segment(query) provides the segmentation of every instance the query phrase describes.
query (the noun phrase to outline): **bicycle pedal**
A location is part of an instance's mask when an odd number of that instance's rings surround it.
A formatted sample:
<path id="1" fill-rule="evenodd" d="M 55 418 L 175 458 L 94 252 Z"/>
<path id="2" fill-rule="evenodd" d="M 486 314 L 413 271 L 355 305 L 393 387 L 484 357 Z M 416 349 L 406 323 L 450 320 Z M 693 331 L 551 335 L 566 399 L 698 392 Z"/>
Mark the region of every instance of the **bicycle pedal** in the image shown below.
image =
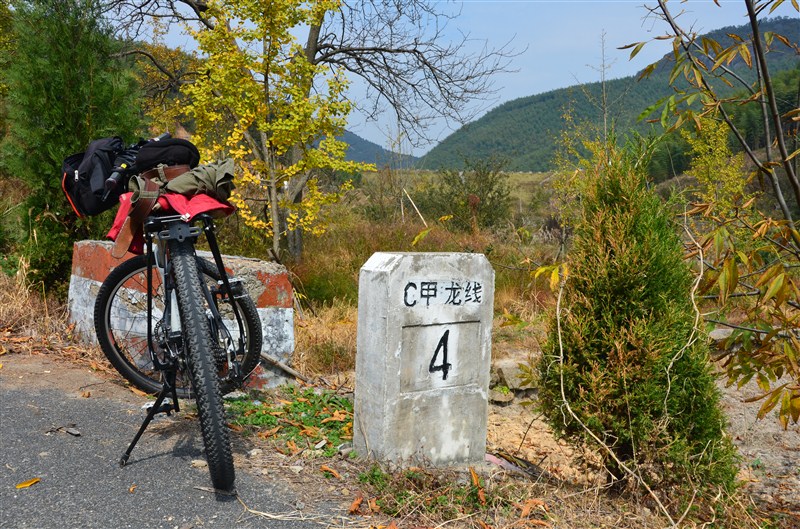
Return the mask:
<path id="1" fill-rule="evenodd" d="M 171 412 L 175 409 L 170 399 L 165 399 L 164 401 L 154 413 L 154 414 L 165 413 L 169 416 Z M 147 403 L 141 408 L 149 413 L 153 407 L 155 403 Z"/>

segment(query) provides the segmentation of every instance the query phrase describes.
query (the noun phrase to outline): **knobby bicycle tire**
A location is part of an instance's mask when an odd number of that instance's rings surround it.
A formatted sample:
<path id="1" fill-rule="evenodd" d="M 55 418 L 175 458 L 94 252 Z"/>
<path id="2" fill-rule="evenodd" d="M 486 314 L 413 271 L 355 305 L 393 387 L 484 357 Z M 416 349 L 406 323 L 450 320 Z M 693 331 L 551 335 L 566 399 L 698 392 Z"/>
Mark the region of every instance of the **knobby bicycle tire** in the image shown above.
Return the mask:
<path id="1" fill-rule="evenodd" d="M 208 464 L 212 482 L 215 488 L 228 491 L 232 489 L 235 477 L 229 432 L 227 425 L 213 348 L 214 344 L 204 306 L 204 300 L 192 242 L 185 240 L 169 239 L 168 244 L 175 277 L 177 297 L 180 314 L 183 337 L 186 346 L 188 367 L 191 374 Z"/>
<path id="2" fill-rule="evenodd" d="M 147 256 L 139 255 L 122 263 L 111 272 L 100 288 L 94 310 L 94 321 L 97 338 L 102 350 L 115 369 L 127 380 L 137 388 L 152 395 L 158 393 L 162 387 L 161 373 L 154 369 L 147 347 L 146 294 Z M 242 292 L 241 284 L 233 284 L 235 302 L 244 326 L 244 354 L 240 356 L 241 372 L 247 376 L 258 364 L 262 345 L 262 329 L 256 306 L 252 299 Z M 159 274 L 153 272 L 153 318 L 152 327 L 154 334 L 152 346 L 159 351 L 159 336 L 164 308 L 164 293 Z M 216 288 L 220 276 L 216 266 L 205 259 L 197 258 L 197 265 L 210 289 Z M 238 326 L 229 302 L 217 302 L 217 307 L 227 327 L 234 336 L 238 336 Z M 178 396 L 182 398 L 192 398 L 191 383 L 188 373 L 180 369 L 177 376 Z M 232 381 L 224 381 L 220 387 L 224 394 L 237 389 Z"/>

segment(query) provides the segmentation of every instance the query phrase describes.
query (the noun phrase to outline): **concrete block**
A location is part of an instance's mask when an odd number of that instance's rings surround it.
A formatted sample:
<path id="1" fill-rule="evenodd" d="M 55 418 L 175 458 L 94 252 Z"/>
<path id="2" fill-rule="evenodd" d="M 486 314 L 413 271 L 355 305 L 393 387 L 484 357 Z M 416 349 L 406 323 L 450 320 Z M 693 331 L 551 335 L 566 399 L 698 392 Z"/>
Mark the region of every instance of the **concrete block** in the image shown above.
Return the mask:
<path id="1" fill-rule="evenodd" d="M 249 258 L 224 255 L 223 260 L 230 275 L 240 278 L 256 304 L 261 321 L 263 338 L 262 351 L 289 366 L 294 347 L 293 302 L 292 289 L 286 268 L 275 263 Z M 73 258 L 68 299 L 69 320 L 87 343 L 97 343 L 94 328 L 93 314 L 95 299 L 102 283 L 114 267 L 133 256 L 127 253 L 121 260 L 111 257 L 112 242 L 87 240 L 75 242 L 73 250 Z M 273 366 L 264 364 L 248 380 L 248 388 L 272 387 L 287 381 L 286 373 Z M 210 252 L 199 251 L 199 255 L 213 261 Z"/>
<path id="2" fill-rule="evenodd" d="M 354 445 L 357 452 L 380 461 L 402 464 L 426 464 L 437 466 L 479 463 L 485 458 L 494 284 L 494 272 L 485 257 L 479 254 L 431 253 L 375 253 L 362 268 L 359 280 L 359 306 L 355 390 Z"/>

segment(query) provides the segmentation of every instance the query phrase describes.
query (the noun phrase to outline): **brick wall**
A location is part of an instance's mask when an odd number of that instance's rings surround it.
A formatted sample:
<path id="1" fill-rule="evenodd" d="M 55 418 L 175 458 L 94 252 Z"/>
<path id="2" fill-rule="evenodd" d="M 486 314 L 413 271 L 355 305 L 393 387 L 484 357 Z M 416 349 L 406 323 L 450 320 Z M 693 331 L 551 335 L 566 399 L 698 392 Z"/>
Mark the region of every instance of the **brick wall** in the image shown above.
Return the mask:
<path id="1" fill-rule="evenodd" d="M 257 306 L 262 325 L 263 343 L 262 352 L 289 366 L 294 348 L 293 304 L 292 290 L 286 269 L 281 265 L 256 259 L 233 256 L 223 256 L 223 260 L 230 275 L 240 278 Z M 97 343 L 95 335 L 93 317 L 95 299 L 102 283 L 115 266 L 134 255 L 128 254 L 120 260 L 111 256 L 112 242 L 86 240 L 74 243 L 72 269 L 69 290 L 69 318 L 78 333 L 89 343 Z M 248 381 L 248 387 L 271 387 L 286 382 L 285 374 L 282 370 L 264 363 Z M 210 252 L 197 252 L 202 256 L 213 261 Z"/>

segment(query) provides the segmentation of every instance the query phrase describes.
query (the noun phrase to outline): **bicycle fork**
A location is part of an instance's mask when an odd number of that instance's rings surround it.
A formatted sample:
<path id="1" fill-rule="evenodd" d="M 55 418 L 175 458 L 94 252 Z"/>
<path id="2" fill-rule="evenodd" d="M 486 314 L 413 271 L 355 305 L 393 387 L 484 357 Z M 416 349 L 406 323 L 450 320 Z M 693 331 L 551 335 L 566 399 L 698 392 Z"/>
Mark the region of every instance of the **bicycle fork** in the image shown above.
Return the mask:
<path id="1" fill-rule="evenodd" d="M 179 313 L 166 245 L 169 238 L 198 237 L 201 229 L 188 225 L 180 216 L 158 218 L 150 217 L 145 223 L 144 229 L 147 248 L 147 322 L 148 350 L 155 369 L 163 373 L 163 386 L 136 434 L 119 462 L 121 467 L 126 465 L 134 448 L 157 413 L 180 412 L 177 394 L 176 380 L 180 359 L 178 351 L 174 349 L 182 338 L 182 333 Z M 228 375 L 240 381 L 242 377 L 234 343 L 238 342 L 239 350 L 244 349 L 244 326 L 235 301 L 233 282 L 228 280 L 214 234 L 212 217 L 200 215 L 221 279 L 218 287 L 213 293 L 201 279 L 202 290 L 208 306 L 210 326 L 215 336 L 223 335 L 226 362 L 229 369 Z M 160 358 L 153 345 L 153 272 L 157 267 L 165 292 L 164 307 L 165 341 L 163 345 L 164 360 Z M 223 322 L 215 299 L 218 295 L 221 299 L 228 298 L 239 330 L 238 340 L 234 340 Z M 155 248 L 153 242 L 155 233 L 157 237 Z M 168 396 L 172 402 L 165 402 Z"/>

